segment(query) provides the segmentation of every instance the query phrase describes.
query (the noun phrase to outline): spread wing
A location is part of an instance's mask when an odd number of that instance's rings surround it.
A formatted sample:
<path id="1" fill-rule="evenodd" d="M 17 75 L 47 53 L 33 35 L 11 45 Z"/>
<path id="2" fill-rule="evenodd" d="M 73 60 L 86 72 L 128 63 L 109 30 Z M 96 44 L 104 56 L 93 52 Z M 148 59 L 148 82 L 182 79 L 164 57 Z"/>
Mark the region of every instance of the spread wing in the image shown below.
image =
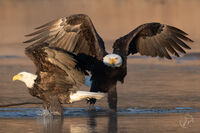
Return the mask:
<path id="1" fill-rule="evenodd" d="M 182 53 L 186 53 L 184 49 L 190 49 L 190 47 L 184 42 L 194 42 L 189 38 L 187 36 L 188 34 L 181 30 L 175 27 L 163 24 L 157 23 L 148 23 L 140 26 L 135 29 L 128 34 L 116 40 L 113 46 L 114 50 L 113 52 L 119 54 L 123 56 L 126 56 L 130 54 L 140 53 L 142 55 L 150 56 L 155 57 L 157 56 L 166 58 L 171 59 L 171 54 L 176 56 L 179 57 L 179 52 Z"/>
<path id="2" fill-rule="evenodd" d="M 52 47 L 57 47 L 75 54 L 83 53 L 90 56 L 94 57 L 101 60 L 106 53 L 103 40 L 101 38 L 96 31 L 90 19 L 87 15 L 81 14 L 76 14 L 78 15 L 73 15 L 68 17 L 64 17 L 56 20 L 54 20 L 41 26 L 36 28 L 37 31 L 27 35 L 25 36 L 32 36 L 33 38 L 24 42 L 24 43 L 28 43 L 33 42 L 34 44 L 41 43 L 47 43 Z"/>
<path id="3" fill-rule="evenodd" d="M 47 42 L 46 44 L 42 44 L 32 45 L 26 48 L 25 53 L 34 63 L 37 69 L 37 73 L 41 76 L 42 75 L 46 76 L 46 75 L 52 76 L 52 78 L 57 78 L 51 81 L 54 82 L 55 82 L 59 80 L 59 84 L 65 84 L 65 83 L 78 86 L 83 83 L 84 83 L 85 79 L 85 75 L 83 69 L 81 69 L 81 67 L 78 63 L 74 55 L 63 50 L 59 48 L 49 47 L 48 46 Z"/>

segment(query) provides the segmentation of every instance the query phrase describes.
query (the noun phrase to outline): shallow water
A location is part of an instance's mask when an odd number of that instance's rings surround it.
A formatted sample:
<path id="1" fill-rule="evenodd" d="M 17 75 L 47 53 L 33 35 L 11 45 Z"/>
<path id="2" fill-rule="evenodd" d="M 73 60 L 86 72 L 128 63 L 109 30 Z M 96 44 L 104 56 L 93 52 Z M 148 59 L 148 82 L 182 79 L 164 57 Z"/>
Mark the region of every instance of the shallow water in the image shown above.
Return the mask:
<path id="1" fill-rule="evenodd" d="M 131 108 L 123 109 L 119 109 L 116 114 L 114 113 L 110 113 L 106 110 L 101 109 L 100 107 L 96 107 L 96 111 L 90 112 L 85 108 L 64 108 L 64 117 L 58 117 L 47 115 L 41 115 L 46 112 L 40 108 L 0 108 L 0 133 L 11 132 L 19 133 L 23 132 L 30 133 L 34 132 L 55 133 L 60 133 L 64 132 L 69 133 L 109 133 L 124 132 L 122 133 L 131 132 L 143 133 L 152 132 L 162 132 L 166 131 L 171 132 L 183 132 L 187 131 L 192 132 L 196 132 L 200 131 L 200 130 L 197 126 L 200 120 L 199 110 L 188 107 L 179 107 L 172 109 L 165 110 L 163 109 L 135 109 Z"/>
<path id="2" fill-rule="evenodd" d="M 0 133 L 13 133 L 11 132 L 20 133 L 24 132 L 29 133 L 38 133 L 42 132 L 47 133 L 108 133 L 113 133 L 120 132 L 124 133 L 135 132 L 139 133 L 158 132 L 174 132 L 178 133 L 189 132 L 194 133 L 200 131 L 199 125 L 200 119 L 199 111 L 190 108 L 186 108 L 178 107 L 175 109 L 167 110 L 145 109 L 130 109 L 132 108 L 118 110 L 117 114 L 113 114 L 99 108 L 98 107 L 96 112 L 88 112 L 87 109 L 81 108 L 65 108 L 65 117 L 40 116 L 41 112 L 41 108 L 5 108 L 0 110 Z M 20 119 L 16 118 L 20 115 Z"/>

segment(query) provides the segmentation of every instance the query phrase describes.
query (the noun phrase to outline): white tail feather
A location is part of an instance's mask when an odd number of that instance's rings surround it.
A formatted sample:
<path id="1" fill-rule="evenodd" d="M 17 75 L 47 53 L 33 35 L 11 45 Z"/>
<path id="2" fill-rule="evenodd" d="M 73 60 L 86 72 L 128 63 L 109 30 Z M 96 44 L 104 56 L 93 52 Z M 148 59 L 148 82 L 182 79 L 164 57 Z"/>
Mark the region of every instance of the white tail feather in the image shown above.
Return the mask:
<path id="1" fill-rule="evenodd" d="M 106 94 L 107 93 L 98 93 L 94 92 L 82 91 L 77 91 L 77 92 L 70 95 L 70 103 L 74 102 L 79 101 L 90 98 L 100 99 L 104 97 Z"/>

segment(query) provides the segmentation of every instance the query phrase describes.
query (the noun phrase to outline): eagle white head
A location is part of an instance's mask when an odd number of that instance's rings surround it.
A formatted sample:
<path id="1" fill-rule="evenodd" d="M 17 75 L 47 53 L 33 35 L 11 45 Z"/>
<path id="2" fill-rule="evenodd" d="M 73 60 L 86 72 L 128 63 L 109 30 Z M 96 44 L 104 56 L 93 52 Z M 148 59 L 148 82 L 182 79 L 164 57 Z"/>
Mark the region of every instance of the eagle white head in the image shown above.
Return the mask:
<path id="1" fill-rule="evenodd" d="M 122 60 L 121 56 L 120 56 L 116 54 L 109 54 L 107 55 L 103 58 L 103 60 L 104 64 L 110 67 L 120 67 L 122 64 Z"/>
<path id="2" fill-rule="evenodd" d="M 37 76 L 31 73 L 25 72 L 21 72 L 17 74 L 18 75 L 13 76 L 13 81 L 18 80 L 19 80 L 25 83 L 28 88 L 32 88 L 34 84 L 34 82 L 37 77 Z"/>

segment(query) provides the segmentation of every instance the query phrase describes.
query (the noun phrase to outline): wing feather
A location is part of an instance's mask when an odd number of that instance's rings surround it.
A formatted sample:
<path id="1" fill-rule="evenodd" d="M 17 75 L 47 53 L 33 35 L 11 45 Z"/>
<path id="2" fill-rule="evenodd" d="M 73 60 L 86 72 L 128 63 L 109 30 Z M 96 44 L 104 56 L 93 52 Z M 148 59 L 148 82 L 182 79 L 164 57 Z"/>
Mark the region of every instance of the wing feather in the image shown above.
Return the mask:
<path id="1" fill-rule="evenodd" d="M 174 49 L 175 48 L 178 52 L 185 53 L 186 53 L 184 49 L 179 46 L 174 40 L 170 39 L 167 41 L 169 41 L 169 45 L 170 43 Z"/>
<path id="2" fill-rule="evenodd" d="M 113 52 L 119 54 L 123 56 L 126 56 L 130 54 L 140 53 L 141 55 L 145 55 L 155 57 L 155 56 L 164 57 L 168 59 L 171 59 L 171 54 L 176 56 L 179 57 L 179 53 L 177 52 L 186 53 L 184 49 L 192 49 L 185 43 L 188 42 L 192 42 L 194 41 L 187 37 L 188 34 L 181 30 L 175 27 L 163 24 L 157 23 L 148 23 L 146 24 L 141 25 L 126 35 L 116 40 L 113 46 L 114 49 Z"/>
<path id="3" fill-rule="evenodd" d="M 192 49 L 181 40 L 175 36 L 173 36 L 171 37 L 173 41 L 177 43 L 184 48 L 188 49 Z"/>
<path id="4" fill-rule="evenodd" d="M 60 69 L 64 70 L 67 75 L 67 79 L 68 83 L 69 81 L 73 84 L 79 85 L 79 86 L 85 82 L 85 77 L 83 76 L 85 76 L 83 72 L 76 68 L 77 66 L 77 62 L 75 58 L 71 55 L 65 52 L 61 51 L 57 50 L 59 49 L 55 49 L 47 47 L 44 50 L 44 51 L 47 55 L 45 59 L 47 61 L 48 61 L 54 65 L 59 67 Z"/>
<path id="5" fill-rule="evenodd" d="M 87 15 L 81 14 L 77 14 L 68 17 L 64 17 L 50 22 L 36 28 L 35 27 L 36 31 L 30 34 L 29 34 L 25 36 L 32 37 L 32 38 L 24 42 L 25 43 L 32 43 L 30 42 L 37 43 L 47 43 L 52 47 L 57 47 L 67 51 L 72 52 L 76 51 L 76 54 L 83 53 L 87 55 L 95 57 L 101 60 L 106 53 L 104 45 L 104 43 L 101 38 L 96 31 L 90 19 Z M 76 46 L 80 44 L 80 41 L 82 46 Z"/>
<path id="6" fill-rule="evenodd" d="M 153 42 L 151 38 L 147 37 L 146 40 L 147 45 L 146 45 L 148 49 L 147 50 L 148 54 L 147 52 L 147 56 L 151 56 L 152 54 L 152 58 L 153 57 L 157 56 L 157 54 L 156 50 L 153 45 Z"/>
<path id="7" fill-rule="evenodd" d="M 33 61 L 36 66 L 37 70 L 37 73 L 46 72 L 55 71 L 54 73 L 56 74 L 56 69 L 59 69 L 63 71 L 64 72 L 62 76 L 66 78 L 65 80 L 62 80 L 62 82 L 66 82 L 66 84 L 76 85 L 74 86 L 77 87 L 84 83 L 85 81 L 85 73 L 84 71 L 78 63 L 78 62 L 75 56 L 70 53 L 59 48 L 57 48 L 49 47 L 49 44 L 45 43 L 47 44 L 40 43 L 42 44 L 38 44 L 32 45 L 26 48 L 25 52 L 28 57 Z M 60 83 L 55 83 L 58 84 Z"/>
<path id="8" fill-rule="evenodd" d="M 157 41 L 155 37 L 151 37 L 151 39 L 153 43 L 152 44 L 155 49 L 155 51 L 159 57 L 163 57 L 164 56 L 162 52 L 163 52 L 161 47 Z"/>
<path id="9" fill-rule="evenodd" d="M 166 49 L 166 46 L 162 37 L 158 36 L 155 37 L 157 41 L 159 46 L 160 46 L 161 51 L 163 54 L 167 59 L 171 59 L 170 55 L 169 54 Z"/>
<path id="10" fill-rule="evenodd" d="M 184 35 L 189 35 L 182 30 L 172 26 L 168 25 L 169 30 L 174 31 L 172 32 L 178 33 Z"/>

